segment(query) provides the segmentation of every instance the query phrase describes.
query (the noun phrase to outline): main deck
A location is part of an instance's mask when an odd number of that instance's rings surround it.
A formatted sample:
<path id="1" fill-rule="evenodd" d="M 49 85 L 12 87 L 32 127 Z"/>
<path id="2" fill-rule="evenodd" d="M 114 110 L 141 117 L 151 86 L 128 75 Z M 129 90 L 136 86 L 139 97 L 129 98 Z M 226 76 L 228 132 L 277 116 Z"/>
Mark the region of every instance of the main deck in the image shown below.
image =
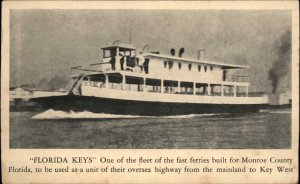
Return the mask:
<path id="1" fill-rule="evenodd" d="M 83 85 L 81 89 L 81 96 L 97 97 L 100 98 L 115 99 L 133 101 L 150 102 L 173 103 L 179 103 L 202 104 L 237 104 L 242 105 L 242 104 L 246 105 L 253 104 L 267 104 L 269 99 L 265 96 L 259 97 L 247 97 L 242 95 L 236 96 L 229 96 L 228 93 L 226 97 L 216 93 L 212 96 L 212 95 L 208 96 L 202 92 L 174 92 L 166 89 L 162 94 L 160 91 L 150 90 L 149 91 L 143 90 L 138 91 L 130 89 L 131 90 L 125 90 L 114 88 L 102 88 L 95 86 L 87 86 Z"/>
<path id="2" fill-rule="evenodd" d="M 126 95 L 134 95 L 136 91 L 137 96 L 143 92 L 143 95 L 152 94 L 152 97 L 157 99 L 165 94 L 170 95 L 175 95 L 175 97 L 182 98 L 182 95 L 207 96 L 214 97 L 248 97 L 248 83 L 227 81 L 213 82 L 214 81 L 208 82 L 204 80 L 194 80 L 182 76 L 180 81 L 168 76 L 162 79 L 154 75 L 148 74 L 138 73 L 127 71 L 112 71 L 108 72 L 96 72 L 85 75 L 74 77 L 73 85 L 71 90 L 72 94 L 83 95 L 102 93 L 117 91 L 117 94 L 126 94 L 126 92 L 132 92 Z M 85 93 L 90 90 L 89 94 Z M 239 102 L 242 98 L 238 98 Z M 133 101 L 136 98 L 132 97 Z M 216 99 L 218 98 L 211 98 Z"/>

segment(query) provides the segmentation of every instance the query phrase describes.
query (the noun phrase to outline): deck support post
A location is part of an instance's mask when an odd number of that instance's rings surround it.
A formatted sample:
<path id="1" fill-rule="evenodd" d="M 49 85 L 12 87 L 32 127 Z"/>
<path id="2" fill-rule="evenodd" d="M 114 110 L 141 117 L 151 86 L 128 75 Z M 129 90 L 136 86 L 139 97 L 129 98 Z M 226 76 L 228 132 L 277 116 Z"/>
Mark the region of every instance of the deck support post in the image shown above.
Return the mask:
<path id="1" fill-rule="evenodd" d="M 181 81 L 178 81 L 178 87 L 177 92 L 181 93 Z"/>
<path id="2" fill-rule="evenodd" d="M 248 86 L 246 86 L 246 97 L 248 97 Z"/>
<path id="3" fill-rule="evenodd" d="M 212 95 L 211 94 L 211 87 L 210 83 L 208 83 L 207 92 L 208 92 L 208 96 Z"/>
<path id="4" fill-rule="evenodd" d="M 193 95 L 196 95 L 196 82 L 193 82 Z"/>
<path id="5" fill-rule="evenodd" d="M 224 96 L 224 86 L 225 85 L 221 84 L 221 96 Z"/>
<path id="6" fill-rule="evenodd" d="M 117 47 L 116 50 L 116 57 L 115 55 L 116 59 L 116 63 L 118 67 L 120 67 L 119 69 L 121 69 L 120 56 L 119 53 L 119 47 Z"/>
<path id="7" fill-rule="evenodd" d="M 126 81 L 126 76 L 124 75 L 122 75 L 123 79 L 122 77 L 122 90 L 126 90 L 126 85 L 125 87 Z"/>
<path id="8" fill-rule="evenodd" d="M 123 65 L 125 71 L 127 67 L 127 57 L 124 56 L 123 59 L 124 57 L 124 64 Z"/>
<path id="9" fill-rule="evenodd" d="M 238 96 L 237 95 L 237 86 L 236 85 L 232 86 L 234 87 L 234 97 Z"/>
<path id="10" fill-rule="evenodd" d="M 162 78 L 161 81 L 161 87 L 160 85 L 161 91 L 159 92 L 163 93 L 163 84 L 164 80 Z"/>
<path id="11" fill-rule="evenodd" d="M 105 88 L 108 88 L 108 81 L 109 83 L 108 75 L 105 75 Z"/>
<path id="12" fill-rule="evenodd" d="M 146 80 L 147 79 L 143 78 L 143 92 L 146 92 Z"/>
<path id="13" fill-rule="evenodd" d="M 88 86 L 91 86 L 91 83 L 89 75 L 87 78 L 88 78 Z"/>

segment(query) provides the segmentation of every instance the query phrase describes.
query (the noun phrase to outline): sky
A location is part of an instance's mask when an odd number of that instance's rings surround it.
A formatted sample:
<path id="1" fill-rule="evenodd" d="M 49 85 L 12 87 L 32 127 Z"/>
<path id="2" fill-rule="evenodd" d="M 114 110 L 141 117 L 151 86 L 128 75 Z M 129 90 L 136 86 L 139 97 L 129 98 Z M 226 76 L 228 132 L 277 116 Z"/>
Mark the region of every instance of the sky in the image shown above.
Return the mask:
<path id="1" fill-rule="evenodd" d="M 268 77 L 268 72 L 274 62 L 276 55 L 274 43 L 285 32 L 291 30 L 291 12 L 286 10 L 11 10 L 10 15 L 10 86 L 30 85 L 53 77 L 60 78 L 63 84 L 71 75 L 70 67 L 79 65 L 99 62 L 101 58 L 100 48 L 116 40 L 121 40 L 122 43 L 128 43 L 131 29 L 131 43 L 141 50 L 145 44 L 150 44 L 150 50 L 157 51 L 164 54 L 169 54 L 172 47 L 178 52 L 181 47 L 185 48 L 184 57 L 197 59 L 197 50 L 206 49 L 205 59 L 213 61 L 234 64 L 249 65 L 251 69 L 242 72 L 249 75 L 250 91 L 260 91 L 267 92 L 271 91 L 271 83 Z M 280 81 L 280 87 L 283 91 L 291 88 L 291 70 L 289 66 L 287 75 Z"/>

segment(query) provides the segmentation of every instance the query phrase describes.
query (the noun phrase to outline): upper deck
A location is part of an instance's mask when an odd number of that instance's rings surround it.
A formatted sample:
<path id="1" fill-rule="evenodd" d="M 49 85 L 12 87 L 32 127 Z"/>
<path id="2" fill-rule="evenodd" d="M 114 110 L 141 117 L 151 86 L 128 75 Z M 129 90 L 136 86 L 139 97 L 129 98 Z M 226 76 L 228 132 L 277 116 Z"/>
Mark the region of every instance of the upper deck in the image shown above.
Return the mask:
<path id="1" fill-rule="evenodd" d="M 177 93 L 194 94 L 200 93 L 205 95 L 237 96 L 239 92 L 244 91 L 243 93 L 248 97 L 248 87 L 250 83 L 238 80 L 231 80 L 233 77 L 228 75 L 228 71 L 238 69 L 248 69 L 249 67 L 240 65 L 215 62 L 202 59 L 196 60 L 182 57 L 182 51 L 177 58 L 174 53 L 171 52 L 172 56 L 155 53 L 148 53 L 138 52 L 134 46 L 126 44 L 120 44 L 118 43 L 102 48 L 103 54 L 103 58 L 101 62 L 92 64 L 87 69 L 80 66 L 72 68 L 82 71 L 85 71 L 83 80 L 84 84 L 100 86 L 119 86 L 120 89 L 134 89 L 138 91 L 143 90 L 145 91 L 148 87 L 153 87 L 152 91 L 159 92 Z"/>
<path id="2" fill-rule="evenodd" d="M 221 83 L 225 81 L 232 82 L 245 82 L 245 76 L 235 76 L 233 77 L 229 75 L 228 71 L 236 69 L 247 69 L 250 67 L 246 66 L 233 64 L 229 64 L 211 61 L 201 59 L 201 60 L 186 58 L 180 56 L 149 53 L 137 52 L 137 49 L 133 45 L 127 44 L 116 43 L 102 48 L 103 54 L 103 58 L 100 63 L 92 64 L 96 67 L 95 71 L 99 70 L 103 72 L 117 72 L 128 71 L 138 74 L 145 75 L 145 77 L 154 76 L 159 79 L 173 79 L 179 81 L 191 81 L 211 83 Z"/>
<path id="3" fill-rule="evenodd" d="M 195 59 L 179 57 L 166 55 L 160 54 L 147 53 L 143 55 L 145 56 L 143 57 L 148 58 L 155 58 L 163 60 L 168 60 L 180 62 L 186 63 L 190 63 L 207 66 L 214 66 L 219 67 L 223 69 L 249 69 L 249 66 L 240 65 L 232 64 L 228 64 L 224 63 L 216 62 L 205 60 L 195 60 Z"/>

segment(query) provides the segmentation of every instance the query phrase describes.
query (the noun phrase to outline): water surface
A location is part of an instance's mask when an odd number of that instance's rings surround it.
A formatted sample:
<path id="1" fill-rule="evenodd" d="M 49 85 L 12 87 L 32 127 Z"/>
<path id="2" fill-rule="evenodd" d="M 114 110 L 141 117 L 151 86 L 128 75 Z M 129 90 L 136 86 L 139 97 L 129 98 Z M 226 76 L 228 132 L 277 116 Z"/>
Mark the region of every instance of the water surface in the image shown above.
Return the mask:
<path id="1" fill-rule="evenodd" d="M 271 148 L 278 149 L 284 149 L 291 148 L 291 114 L 289 110 L 275 110 L 265 111 L 258 113 L 231 115 L 233 114 L 188 115 L 184 116 L 150 117 L 130 116 L 124 116 L 105 114 L 94 114 L 87 112 L 83 112 L 80 114 L 71 114 L 74 118 L 70 120 L 70 114 L 49 110 L 43 113 L 37 112 L 10 112 L 10 148 L 49 148 L 53 149 L 57 148 L 80 149 L 78 148 L 97 149 L 117 148 L 126 149 L 232 149 L 267 149 Z"/>

